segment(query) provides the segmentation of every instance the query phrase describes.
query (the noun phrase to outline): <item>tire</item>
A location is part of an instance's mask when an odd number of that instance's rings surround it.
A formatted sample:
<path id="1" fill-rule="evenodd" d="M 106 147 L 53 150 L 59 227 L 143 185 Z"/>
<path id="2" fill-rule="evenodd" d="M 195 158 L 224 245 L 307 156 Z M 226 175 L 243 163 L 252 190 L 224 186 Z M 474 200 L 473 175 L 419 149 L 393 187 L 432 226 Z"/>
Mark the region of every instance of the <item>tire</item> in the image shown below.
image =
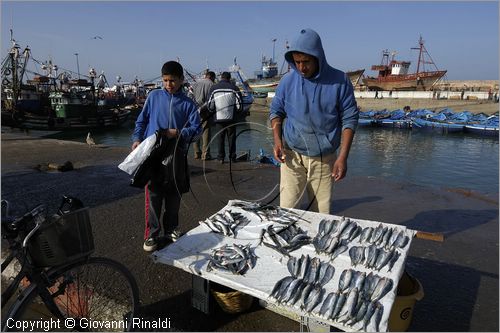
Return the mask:
<path id="1" fill-rule="evenodd" d="M 133 328 L 131 322 L 138 310 L 139 304 L 139 294 L 136 282 L 130 271 L 121 264 L 108 258 L 99 258 L 95 257 L 52 270 L 47 274 L 52 287 L 40 289 L 36 284 L 29 285 L 10 309 L 3 324 L 4 331 L 35 331 L 48 331 L 43 325 L 49 322 L 56 323 L 50 328 L 56 331 L 129 331 Z M 57 306 L 55 311 L 49 311 L 50 304 Z M 40 295 L 47 291 L 51 293 L 47 296 Z M 23 322 L 28 327 L 23 329 Z M 67 323 L 75 323 L 73 327 Z M 35 323 L 39 323 L 38 328 Z"/>

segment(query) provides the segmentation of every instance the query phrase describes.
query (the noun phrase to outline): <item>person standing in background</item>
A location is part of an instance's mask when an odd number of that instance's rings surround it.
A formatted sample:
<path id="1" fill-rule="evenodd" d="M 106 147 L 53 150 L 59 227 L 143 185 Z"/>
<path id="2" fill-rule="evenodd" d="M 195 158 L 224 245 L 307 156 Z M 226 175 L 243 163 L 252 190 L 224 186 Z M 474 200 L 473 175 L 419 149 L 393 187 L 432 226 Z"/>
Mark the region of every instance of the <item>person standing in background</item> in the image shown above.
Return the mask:
<path id="1" fill-rule="evenodd" d="M 239 89 L 235 84 L 231 82 L 231 74 L 228 72 L 222 72 L 220 81 L 211 87 L 208 109 L 215 114 L 214 115 L 216 126 L 218 149 L 218 153 L 217 158 L 220 163 L 224 163 L 225 155 L 225 137 L 228 136 L 229 146 L 229 158 L 231 162 L 236 162 L 236 124 L 235 120 L 238 112 L 242 111 L 242 95 Z"/>
<path id="2" fill-rule="evenodd" d="M 210 152 L 211 127 L 213 124 L 213 120 L 209 113 L 207 104 L 211 87 L 215 84 L 215 73 L 212 71 L 206 71 L 204 78 L 196 82 L 192 85 L 193 93 L 193 100 L 198 104 L 202 125 L 202 135 L 201 139 L 193 143 L 194 157 L 195 159 L 210 160 L 212 159 Z M 201 150 L 200 147 L 200 142 L 201 144 Z"/>

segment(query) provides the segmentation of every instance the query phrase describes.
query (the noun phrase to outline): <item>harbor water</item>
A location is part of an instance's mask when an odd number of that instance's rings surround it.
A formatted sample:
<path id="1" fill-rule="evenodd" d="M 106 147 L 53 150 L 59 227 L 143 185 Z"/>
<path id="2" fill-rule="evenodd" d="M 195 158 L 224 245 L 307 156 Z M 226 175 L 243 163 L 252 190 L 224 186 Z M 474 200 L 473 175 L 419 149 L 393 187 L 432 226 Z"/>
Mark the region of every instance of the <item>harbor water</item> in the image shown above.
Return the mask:
<path id="1" fill-rule="evenodd" d="M 499 138 L 474 136 L 462 133 L 444 134 L 424 132 L 417 130 L 358 127 L 348 161 L 348 175 L 380 177 L 399 182 L 406 182 L 426 186 L 433 186 L 492 194 L 499 193 Z M 251 112 L 247 122 L 237 127 L 237 152 L 250 152 L 251 159 L 255 159 L 262 148 L 267 155 L 272 153 L 273 139 L 267 112 Z M 131 120 L 119 129 L 102 131 L 91 131 L 96 143 L 105 145 L 130 147 L 134 124 Z M 86 132 L 67 132 L 50 136 L 53 138 L 85 142 Z M 213 158 L 217 153 L 216 144 L 212 141 L 211 148 Z"/>

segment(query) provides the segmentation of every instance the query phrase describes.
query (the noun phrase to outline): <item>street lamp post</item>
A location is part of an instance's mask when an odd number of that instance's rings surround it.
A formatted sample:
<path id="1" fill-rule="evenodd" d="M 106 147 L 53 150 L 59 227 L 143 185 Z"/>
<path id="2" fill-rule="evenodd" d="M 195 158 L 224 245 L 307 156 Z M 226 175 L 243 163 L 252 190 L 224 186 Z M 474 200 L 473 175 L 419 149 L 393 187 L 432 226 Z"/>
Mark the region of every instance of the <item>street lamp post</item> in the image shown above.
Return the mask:
<path id="1" fill-rule="evenodd" d="M 76 56 L 77 65 L 78 79 L 80 79 L 80 75 L 79 64 L 78 57 L 78 53 L 73 54 Z"/>

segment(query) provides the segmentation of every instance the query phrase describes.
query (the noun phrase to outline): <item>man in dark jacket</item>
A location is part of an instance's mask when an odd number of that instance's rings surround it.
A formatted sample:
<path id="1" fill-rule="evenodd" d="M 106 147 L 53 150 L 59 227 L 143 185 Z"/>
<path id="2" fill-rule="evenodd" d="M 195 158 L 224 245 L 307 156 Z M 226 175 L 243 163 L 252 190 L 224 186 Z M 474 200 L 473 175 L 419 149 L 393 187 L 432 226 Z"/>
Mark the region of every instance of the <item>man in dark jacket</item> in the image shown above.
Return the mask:
<path id="1" fill-rule="evenodd" d="M 208 105 L 210 112 L 215 112 L 213 116 L 216 124 L 216 128 L 218 148 L 218 153 L 217 158 L 220 163 L 224 163 L 225 155 L 225 138 L 227 133 L 229 144 L 229 157 L 232 162 L 236 161 L 236 120 L 237 113 L 241 111 L 242 107 L 242 96 L 240 90 L 235 84 L 231 82 L 231 74 L 228 72 L 222 72 L 220 81 L 211 88 Z"/>

